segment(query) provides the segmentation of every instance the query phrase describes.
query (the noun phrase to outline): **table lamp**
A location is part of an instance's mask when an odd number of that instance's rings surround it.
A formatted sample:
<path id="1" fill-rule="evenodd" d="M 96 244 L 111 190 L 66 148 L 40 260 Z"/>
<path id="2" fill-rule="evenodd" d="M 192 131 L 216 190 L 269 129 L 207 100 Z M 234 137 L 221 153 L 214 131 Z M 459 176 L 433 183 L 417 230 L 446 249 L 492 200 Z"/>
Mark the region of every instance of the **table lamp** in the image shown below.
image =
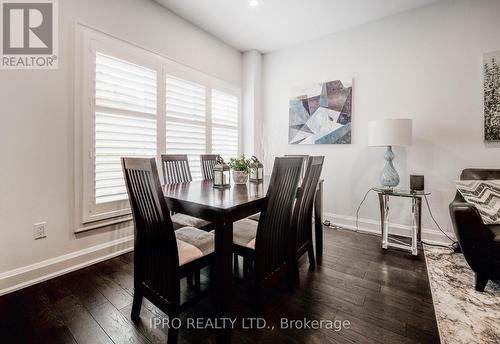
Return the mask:
<path id="1" fill-rule="evenodd" d="M 380 178 L 381 185 L 388 188 L 396 187 L 399 183 L 399 176 L 392 162 L 395 156 L 392 150 L 392 146 L 407 146 L 411 145 L 412 135 L 412 119 L 386 119 L 382 120 L 370 121 L 368 127 L 368 132 L 369 136 L 368 141 L 368 146 L 386 146 L 387 150 L 385 154 L 385 165 Z"/>

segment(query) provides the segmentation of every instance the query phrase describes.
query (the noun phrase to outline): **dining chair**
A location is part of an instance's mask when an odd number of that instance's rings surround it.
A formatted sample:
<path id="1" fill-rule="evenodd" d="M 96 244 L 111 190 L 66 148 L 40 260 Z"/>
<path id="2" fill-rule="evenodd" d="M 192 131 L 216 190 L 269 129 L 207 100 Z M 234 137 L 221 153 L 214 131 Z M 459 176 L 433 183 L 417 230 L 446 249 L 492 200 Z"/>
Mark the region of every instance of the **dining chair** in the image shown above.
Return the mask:
<path id="1" fill-rule="evenodd" d="M 162 167 L 163 175 L 165 184 L 170 184 L 183 183 L 192 181 L 192 177 L 189 165 L 188 156 L 185 154 L 161 154 Z"/>
<path id="2" fill-rule="evenodd" d="M 287 272 L 288 268 L 288 258 L 291 243 L 290 239 L 296 232 L 291 227 L 292 210 L 296 197 L 302 162 L 302 158 L 296 157 L 277 157 L 275 160 L 268 190 L 265 204 L 258 222 L 251 220 L 247 218 L 233 223 L 233 252 L 244 258 L 244 278 L 251 283 L 257 307 L 260 310 L 264 291 L 274 286 L 286 278 L 289 287 L 293 289 L 293 282 Z"/>
<path id="3" fill-rule="evenodd" d="M 165 184 L 173 184 L 191 182 L 192 178 L 189 165 L 188 156 L 185 154 L 162 154 L 161 156 L 163 175 Z M 184 214 L 177 213 L 171 214 L 171 218 L 174 228 L 177 229 L 188 226 L 194 227 L 209 231 L 209 230 L 213 229 L 213 224 L 208 221 Z"/>
<path id="4" fill-rule="evenodd" d="M 214 173 L 213 169 L 216 164 L 217 158 L 220 156 L 217 154 L 201 154 L 200 157 L 202 173 L 202 176 L 203 180 L 213 180 L 214 178 Z"/>
<path id="5" fill-rule="evenodd" d="M 301 157 L 303 158 L 302 162 L 301 171 L 301 178 L 304 178 L 304 175 L 309 155 L 283 155 L 286 157 Z M 259 221 L 260 215 L 260 213 L 258 213 L 247 217 L 250 219 L 255 221 Z"/>
<path id="6" fill-rule="evenodd" d="M 294 207 L 292 218 L 292 227 L 296 229 L 296 235 L 291 237 L 294 241 L 291 246 L 290 261 L 290 269 L 291 277 L 295 283 L 299 283 L 299 275 L 298 262 L 299 258 L 307 252 L 309 261 L 310 269 L 314 269 L 316 265 L 314 251 L 312 236 L 312 224 L 314 200 L 321 173 L 324 160 L 324 156 L 313 156 L 307 158 L 307 163 L 302 181 Z"/>
<path id="7" fill-rule="evenodd" d="M 201 292 L 186 302 L 181 304 L 180 294 L 180 279 L 188 276 L 203 267 L 210 265 L 213 261 L 214 243 L 214 234 L 192 227 L 185 227 L 174 231 L 168 208 L 163 193 L 159 178 L 155 158 L 121 158 L 123 171 L 132 212 L 134 224 L 134 290 L 131 317 L 136 322 L 139 318 L 143 297 L 146 298 L 171 318 L 176 317 L 188 307 L 198 301 L 204 296 L 206 292 Z M 172 327 L 168 332 L 168 342 L 173 343 L 177 342 L 178 331 Z"/>
<path id="8" fill-rule="evenodd" d="M 283 156 L 288 157 L 302 157 L 303 159 L 303 161 L 301 169 L 301 178 L 303 178 L 305 177 L 305 173 L 308 161 L 309 155 L 294 155 L 286 154 Z"/>

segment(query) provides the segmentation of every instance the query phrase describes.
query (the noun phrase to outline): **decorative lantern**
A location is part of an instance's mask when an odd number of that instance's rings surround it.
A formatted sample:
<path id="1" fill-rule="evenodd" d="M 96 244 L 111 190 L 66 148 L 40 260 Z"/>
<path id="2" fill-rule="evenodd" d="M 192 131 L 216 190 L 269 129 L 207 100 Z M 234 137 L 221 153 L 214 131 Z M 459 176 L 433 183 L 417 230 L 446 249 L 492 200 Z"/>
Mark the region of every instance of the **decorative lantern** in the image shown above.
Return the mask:
<path id="1" fill-rule="evenodd" d="M 229 187 L 230 185 L 230 170 L 229 166 L 225 163 L 222 157 L 218 156 L 216 159 L 216 164 L 215 164 L 213 169 L 214 173 L 214 179 L 213 186 L 216 188 L 222 188 Z"/>
<path id="2" fill-rule="evenodd" d="M 252 159 L 252 164 L 250 170 L 250 181 L 253 182 L 262 182 L 263 180 L 263 164 L 254 156 L 252 156 L 251 161 Z"/>

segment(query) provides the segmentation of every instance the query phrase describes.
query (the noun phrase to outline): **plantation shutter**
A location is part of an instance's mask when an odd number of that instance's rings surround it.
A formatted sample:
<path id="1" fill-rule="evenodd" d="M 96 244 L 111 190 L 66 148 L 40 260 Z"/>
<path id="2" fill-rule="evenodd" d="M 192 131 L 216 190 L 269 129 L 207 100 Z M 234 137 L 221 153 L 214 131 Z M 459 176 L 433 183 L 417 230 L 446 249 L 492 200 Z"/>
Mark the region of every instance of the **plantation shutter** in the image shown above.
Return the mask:
<path id="1" fill-rule="evenodd" d="M 194 180 L 201 180 L 200 154 L 206 153 L 206 90 L 205 86 L 175 77 L 171 76 L 167 76 L 166 81 L 166 154 L 187 154 L 188 156 L 191 173 Z"/>
<path id="2" fill-rule="evenodd" d="M 128 199 L 122 171 L 120 157 L 156 157 L 157 79 L 156 71 L 119 59 L 100 53 L 96 53 L 95 68 L 95 186 L 95 203 L 99 204 Z"/>
<path id="3" fill-rule="evenodd" d="M 237 96 L 214 89 L 212 91 L 212 152 L 220 155 L 226 160 L 232 157 L 237 157 L 239 148 L 239 136 L 238 125 L 239 121 L 238 116 L 239 112 L 238 109 L 239 105 Z"/>

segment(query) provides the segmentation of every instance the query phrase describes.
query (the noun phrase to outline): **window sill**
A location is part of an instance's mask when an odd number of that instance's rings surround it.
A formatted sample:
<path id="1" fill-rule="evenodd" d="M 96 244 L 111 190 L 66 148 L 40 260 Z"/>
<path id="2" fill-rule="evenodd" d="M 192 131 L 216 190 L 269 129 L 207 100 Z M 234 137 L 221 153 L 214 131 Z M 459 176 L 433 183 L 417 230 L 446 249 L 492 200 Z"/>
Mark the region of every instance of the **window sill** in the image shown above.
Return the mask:
<path id="1" fill-rule="evenodd" d="M 78 228 L 73 232 L 76 234 L 96 229 L 113 225 L 132 221 L 133 219 L 132 215 L 128 215 L 128 216 L 112 219 L 105 221 L 101 221 L 97 223 L 89 225 L 85 225 L 82 227 Z"/>

